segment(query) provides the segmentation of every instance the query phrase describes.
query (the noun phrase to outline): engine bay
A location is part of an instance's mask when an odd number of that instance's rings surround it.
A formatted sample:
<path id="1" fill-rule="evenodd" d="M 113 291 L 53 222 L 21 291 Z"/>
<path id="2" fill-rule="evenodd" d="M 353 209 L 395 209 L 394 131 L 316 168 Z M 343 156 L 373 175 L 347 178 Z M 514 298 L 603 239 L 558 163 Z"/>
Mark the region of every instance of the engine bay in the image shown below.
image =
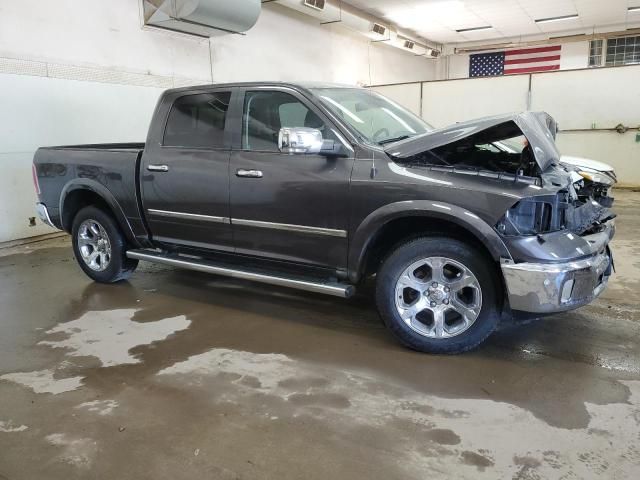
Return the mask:
<path id="1" fill-rule="evenodd" d="M 392 145 L 385 149 L 394 162 L 405 167 L 417 167 L 456 173 L 476 174 L 483 177 L 530 184 L 539 190 L 539 194 L 522 198 L 510 207 L 495 227 L 504 236 L 528 236 L 564 231 L 579 235 L 597 233 L 605 222 L 616 216 L 610 209 L 614 199 L 608 195 L 610 188 L 615 182 L 615 176 L 608 179 L 604 173 L 589 173 L 574 165 L 562 163 L 560 154 L 555 143 L 557 125 L 554 119 L 544 112 L 524 112 L 520 114 L 497 116 L 458 124 Z"/>
<path id="2" fill-rule="evenodd" d="M 538 176 L 540 172 L 530 145 L 520 129 L 514 121 L 508 121 L 478 132 L 455 141 L 396 161 L 404 165 L 425 166 L 454 167 L 458 169 L 467 169 L 531 177 Z"/>

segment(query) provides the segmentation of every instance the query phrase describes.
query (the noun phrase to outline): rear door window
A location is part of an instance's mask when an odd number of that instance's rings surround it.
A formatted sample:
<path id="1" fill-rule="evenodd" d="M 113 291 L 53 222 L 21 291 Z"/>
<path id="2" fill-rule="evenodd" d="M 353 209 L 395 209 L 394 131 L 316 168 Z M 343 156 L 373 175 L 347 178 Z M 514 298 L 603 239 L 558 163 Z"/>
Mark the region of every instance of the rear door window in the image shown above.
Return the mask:
<path id="1" fill-rule="evenodd" d="M 213 92 L 201 94 L 189 95 L 178 98 L 171 108 L 164 135 L 163 146 L 193 148 L 225 148 L 224 135 L 227 113 L 232 92 Z"/>

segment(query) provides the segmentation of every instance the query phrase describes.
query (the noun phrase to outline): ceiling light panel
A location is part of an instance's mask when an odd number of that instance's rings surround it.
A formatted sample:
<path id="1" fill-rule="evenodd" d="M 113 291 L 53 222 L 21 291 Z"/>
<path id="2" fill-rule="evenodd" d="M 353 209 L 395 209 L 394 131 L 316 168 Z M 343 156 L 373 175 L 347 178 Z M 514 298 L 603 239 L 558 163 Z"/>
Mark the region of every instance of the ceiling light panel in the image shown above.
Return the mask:
<path id="1" fill-rule="evenodd" d="M 472 27 L 457 29 L 455 30 L 459 33 L 471 32 L 476 31 L 481 31 L 492 30 L 493 28 L 494 27 L 488 25 L 486 26 Z"/>
<path id="2" fill-rule="evenodd" d="M 503 37 L 502 32 L 497 32 L 494 28 L 489 30 L 471 31 L 467 32 L 459 33 L 459 37 L 456 43 L 481 41 L 487 40 L 492 41 L 496 40 L 500 42 Z"/>
<path id="3" fill-rule="evenodd" d="M 524 11 L 528 14 L 531 19 L 539 19 L 564 16 L 569 15 L 574 15 L 578 13 L 573 0 L 520 0 L 520 3 Z"/>
<path id="4" fill-rule="evenodd" d="M 440 43 L 457 43 L 476 40 L 478 36 L 500 39 L 507 37 L 529 37 L 552 34 L 557 35 L 578 30 L 603 31 L 614 26 L 616 31 L 626 24 L 630 28 L 640 22 L 640 12 L 628 11 L 629 7 L 640 6 L 640 0 L 392 0 L 343 0 L 355 7 L 385 19 L 401 28 L 413 31 L 429 40 Z M 578 19 L 544 23 L 536 23 L 532 20 L 575 14 L 579 15 Z M 493 30 L 459 33 L 454 30 L 491 25 Z"/>
<path id="5" fill-rule="evenodd" d="M 575 20 L 579 18 L 578 14 L 573 14 L 569 15 L 564 15 L 560 16 L 550 17 L 535 19 L 534 21 L 539 24 L 544 23 L 561 22 L 565 22 L 571 20 Z"/>
<path id="6" fill-rule="evenodd" d="M 548 34 L 552 34 L 557 35 L 563 32 L 574 31 L 584 29 L 583 25 L 580 19 L 573 18 L 565 20 L 540 23 L 536 24 L 541 31 Z"/>
<path id="7" fill-rule="evenodd" d="M 482 18 L 489 24 L 493 26 L 497 33 L 502 34 L 499 36 L 513 36 L 537 34 L 540 31 L 530 17 L 520 5 L 519 2 L 498 0 L 489 1 L 485 0 L 467 0 L 464 5 Z"/>

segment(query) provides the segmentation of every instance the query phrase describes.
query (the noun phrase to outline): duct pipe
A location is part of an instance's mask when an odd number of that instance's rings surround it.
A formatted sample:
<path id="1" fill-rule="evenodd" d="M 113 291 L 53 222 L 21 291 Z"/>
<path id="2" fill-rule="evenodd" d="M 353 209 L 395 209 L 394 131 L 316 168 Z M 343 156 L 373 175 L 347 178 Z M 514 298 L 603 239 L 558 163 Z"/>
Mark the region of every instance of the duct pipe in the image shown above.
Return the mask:
<path id="1" fill-rule="evenodd" d="M 322 2 L 311 0 L 278 0 L 274 2 L 315 18 L 322 24 L 339 24 L 363 35 L 375 42 L 383 42 L 407 52 L 415 55 L 436 56 L 439 52 L 435 49 L 430 47 L 423 42 L 415 39 L 409 34 L 396 29 L 384 21 L 340 2 L 326 0 Z M 376 25 L 384 27 L 384 32 L 379 34 L 380 30 Z M 408 48 L 405 42 L 413 44 L 413 48 Z"/>

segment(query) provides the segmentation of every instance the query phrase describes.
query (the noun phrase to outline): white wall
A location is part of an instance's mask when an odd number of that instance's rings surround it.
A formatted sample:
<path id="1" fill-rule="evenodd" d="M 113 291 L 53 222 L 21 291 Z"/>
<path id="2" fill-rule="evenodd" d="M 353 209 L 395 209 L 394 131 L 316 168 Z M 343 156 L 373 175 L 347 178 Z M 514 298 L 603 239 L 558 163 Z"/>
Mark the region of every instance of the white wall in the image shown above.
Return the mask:
<path id="1" fill-rule="evenodd" d="M 561 44 L 561 49 L 560 70 L 564 70 L 586 68 L 588 65 L 589 41 L 581 41 Z M 440 57 L 438 60 L 439 64 L 437 68 L 437 79 L 447 79 L 468 78 L 469 74 L 469 54 L 460 54 L 458 55 L 451 55 Z"/>
<path id="2" fill-rule="evenodd" d="M 541 73 L 532 75 L 531 84 L 532 95 L 531 110 L 546 110 L 554 116 L 562 129 L 612 128 L 621 123 L 636 129 L 640 124 L 640 66 L 633 65 L 624 67 L 602 68 L 554 73 Z"/>
<path id="3" fill-rule="evenodd" d="M 31 163 L 35 149 L 41 145 L 144 140 L 149 118 L 158 95 L 163 89 L 187 84 L 247 80 L 303 80 L 353 83 L 390 83 L 434 78 L 435 62 L 384 45 L 372 44 L 365 38 L 338 25 L 321 26 L 317 20 L 279 5 L 265 4 L 257 25 L 245 35 L 231 35 L 210 40 L 149 28 L 142 28 L 139 0 L 24 0 L 16 1 L 0 0 L 0 168 L 0 242 L 50 232 L 47 226 L 28 227 L 28 218 L 34 216 L 33 207 L 35 200 L 31 177 Z"/>
<path id="4" fill-rule="evenodd" d="M 560 132 L 557 138 L 557 145 L 562 153 L 573 156 L 594 159 L 608 163 L 614 166 L 620 185 L 640 187 L 640 143 L 636 140 L 637 130 L 620 134 L 612 131 Z"/>
<path id="5" fill-rule="evenodd" d="M 320 25 L 318 20 L 277 4 L 263 4 L 263 10 L 256 26 L 244 36 L 237 35 L 212 38 L 213 77 L 216 82 L 250 80 L 300 80 L 371 84 L 393 83 L 431 79 L 435 77 L 435 61 L 420 57 L 380 43 L 371 43 L 364 36 L 346 29 L 338 24 Z"/>
<path id="6" fill-rule="evenodd" d="M 437 79 L 448 79 L 469 78 L 469 54 L 461 54 L 459 55 L 452 55 L 445 57 L 441 57 L 439 61 L 446 62 L 446 69 L 442 72 L 442 76 Z"/>
<path id="7" fill-rule="evenodd" d="M 208 40 L 196 37 L 171 33 L 156 29 L 141 29 L 140 2 L 136 0 L 21 0 L 17 1 L 1 0 L 0 5 L 0 57 L 40 60 L 68 65 L 80 65 L 99 66 L 111 69 L 207 80 L 211 78 L 209 58 Z"/>
<path id="8" fill-rule="evenodd" d="M 510 76 L 476 78 L 447 81 L 425 82 L 423 86 L 422 105 L 422 115 L 426 121 L 437 127 L 442 127 L 450 124 L 484 116 L 501 114 L 516 111 L 522 111 L 527 109 L 527 96 L 529 78 L 525 75 L 508 75 Z"/>
<path id="9" fill-rule="evenodd" d="M 411 83 L 407 84 L 401 84 L 380 86 L 371 88 L 374 90 L 406 108 L 416 115 L 421 116 L 422 114 L 422 108 L 421 99 L 422 95 L 421 90 L 423 83 Z"/>
<path id="10" fill-rule="evenodd" d="M 589 55 L 589 41 L 583 41 L 581 42 L 574 42 L 562 44 L 560 63 L 560 70 L 580 69 L 588 67 Z"/>
<path id="11" fill-rule="evenodd" d="M 40 145 L 144 141 L 151 115 L 162 89 L 149 87 L 110 84 L 7 74 L 0 74 L 0 164 L 2 171 L 0 178 L 0 242 L 37 235 L 55 231 L 38 221 L 37 227 L 29 227 L 29 217 L 35 217 L 34 207 L 36 198 L 32 180 L 31 165 L 35 151 Z"/>
<path id="12" fill-rule="evenodd" d="M 150 29 L 142 29 L 139 2 L 132 0 L 58 0 L 54 2 L 37 0 L 0 1 L 0 165 L 3 173 L 0 177 L 0 242 L 53 231 L 38 221 L 36 227 L 28 227 L 28 218 L 34 216 L 35 195 L 31 177 L 31 163 L 35 149 L 41 145 L 114 141 L 144 141 L 149 116 L 162 89 L 184 84 L 211 82 L 211 72 L 208 40 Z"/>

